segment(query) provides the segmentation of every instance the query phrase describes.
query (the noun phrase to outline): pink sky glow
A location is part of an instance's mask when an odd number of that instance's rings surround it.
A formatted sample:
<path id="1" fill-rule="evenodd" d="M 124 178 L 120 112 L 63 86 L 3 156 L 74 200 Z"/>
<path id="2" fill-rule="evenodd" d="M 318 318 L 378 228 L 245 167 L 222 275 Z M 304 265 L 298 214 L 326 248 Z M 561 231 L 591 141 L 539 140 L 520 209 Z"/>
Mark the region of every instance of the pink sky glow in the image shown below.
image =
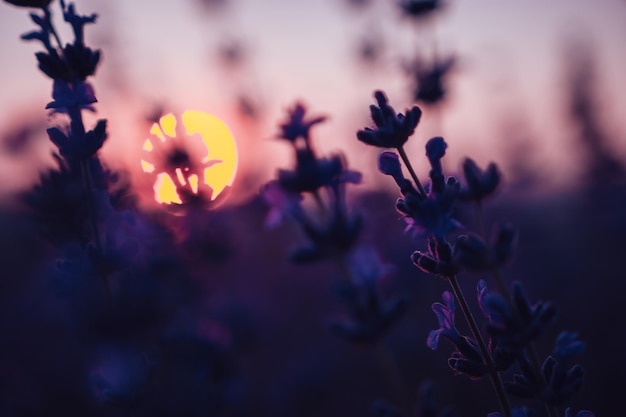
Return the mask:
<path id="1" fill-rule="evenodd" d="M 352 165 L 363 170 L 375 163 L 376 151 L 357 143 L 353 132 L 368 124 L 368 109 L 373 89 L 385 89 L 397 111 L 411 105 L 408 81 L 399 68 L 402 57 L 409 57 L 416 48 L 428 54 L 432 49 L 430 29 L 419 30 L 400 18 L 389 1 L 375 0 L 372 11 L 351 11 L 342 0 L 231 0 L 229 8 L 212 16 L 200 10 L 195 0 L 106 0 L 77 0 L 80 13 L 99 13 L 98 25 L 87 29 L 87 43 L 103 50 L 104 60 L 93 82 L 98 100 L 98 117 L 109 119 L 111 137 L 102 154 L 110 165 L 128 169 L 140 184 L 139 154 L 147 134 L 144 116 L 157 104 L 163 104 L 167 113 L 195 109 L 211 113 L 226 122 L 234 133 L 240 152 L 241 175 L 256 178 L 242 194 L 249 195 L 261 183 L 270 179 L 277 167 L 288 164 L 289 150 L 273 138 L 288 106 L 301 99 L 313 113 L 330 115 L 330 121 L 313 131 L 321 151 L 345 150 Z M 424 141 L 430 136 L 443 135 L 450 144 L 448 165 L 455 169 L 467 153 L 481 163 L 501 158 L 511 135 L 535 137 L 536 165 L 547 167 L 555 184 L 566 184 L 576 172 L 576 150 L 568 146 L 572 132 L 564 118 L 566 40 L 573 38 L 589 41 L 597 64 L 599 101 L 608 134 L 614 139 L 615 151 L 626 159 L 626 94 L 626 52 L 626 2 L 621 0 L 527 0 L 523 1 L 449 0 L 447 10 L 432 23 L 440 54 L 454 53 L 460 62 L 450 82 L 450 95 L 439 126 L 427 109 L 409 152 L 422 159 Z M 0 91 L 0 136 L 27 120 L 46 121 L 45 105 L 49 101 L 51 82 L 37 70 L 33 54 L 40 46 L 20 41 L 19 36 L 33 28 L 26 11 L 0 3 Z M 0 154 L 0 195 L 33 181 L 51 149 L 43 134 L 34 154 L 38 164 L 24 164 L 12 157 Z M 387 48 L 379 65 L 373 69 L 361 68 L 354 58 L 353 47 L 359 35 L 367 32 L 383 34 Z M 231 73 L 216 63 L 215 51 L 227 39 L 240 39 L 249 51 L 246 66 Z M 235 110 L 233 95 L 242 91 L 260 103 L 261 117 L 256 123 L 245 123 Z M 382 184 L 380 176 L 366 171 L 365 184 Z M 526 132 L 510 131 L 511 124 L 523 126 Z"/>

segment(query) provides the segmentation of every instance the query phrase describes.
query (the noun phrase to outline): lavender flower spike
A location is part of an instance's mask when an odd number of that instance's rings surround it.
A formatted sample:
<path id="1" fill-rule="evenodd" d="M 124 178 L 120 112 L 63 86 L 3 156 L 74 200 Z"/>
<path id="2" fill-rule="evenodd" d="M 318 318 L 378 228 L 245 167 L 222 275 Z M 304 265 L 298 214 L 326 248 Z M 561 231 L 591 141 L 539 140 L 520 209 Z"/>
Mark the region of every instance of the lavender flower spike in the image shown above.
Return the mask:
<path id="1" fill-rule="evenodd" d="M 442 295 L 442 299 L 445 304 L 435 303 L 432 306 L 432 311 L 436 314 L 440 328 L 431 331 L 427 339 L 427 346 L 433 350 L 436 350 L 438 346 L 440 337 L 445 336 L 451 339 L 459 338 L 460 336 L 454 324 L 454 312 L 455 308 L 454 303 L 454 299 L 451 293 L 446 290 Z"/>
<path id="2" fill-rule="evenodd" d="M 51 2 L 53 0 L 5 0 L 6 2 L 20 7 L 39 8 L 46 9 Z"/>
<path id="3" fill-rule="evenodd" d="M 280 132 L 278 135 L 279 138 L 285 139 L 291 142 L 295 142 L 299 138 L 303 138 L 307 143 L 309 139 L 309 131 L 312 126 L 324 122 L 327 118 L 324 116 L 319 116 L 305 120 L 306 108 L 302 103 L 296 103 L 292 109 L 288 110 L 288 118 L 284 123 L 280 125 Z"/>
<path id="4" fill-rule="evenodd" d="M 357 139 L 369 145 L 385 148 L 399 148 L 403 146 L 414 132 L 419 122 L 422 112 L 419 108 L 415 106 L 404 114 L 400 113 L 396 114 L 394 110 L 388 103 L 388 99 L 382 91 L 375 91 L 374 96 L 379 106 L 370 105 L 371 116 L 376 126 L 376 129 L 367 128 L 357 132 Z"/>

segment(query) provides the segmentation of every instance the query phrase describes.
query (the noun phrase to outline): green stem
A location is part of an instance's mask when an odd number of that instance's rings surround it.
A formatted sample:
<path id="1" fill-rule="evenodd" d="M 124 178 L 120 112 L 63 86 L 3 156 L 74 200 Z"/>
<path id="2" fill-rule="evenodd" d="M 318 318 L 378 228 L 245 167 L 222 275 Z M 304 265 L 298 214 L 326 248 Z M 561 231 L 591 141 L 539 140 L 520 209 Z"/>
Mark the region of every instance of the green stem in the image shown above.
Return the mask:
<path id="1" fill-rule="evenodd" d="M 511 406 L 505 391 L 502 380 L 496 368 L 490 353 L 477 325 L 476 321 L 469 307 L 459 284 L 456 276 L 453 276 L 448 279 L 465 318 L 471 330 L 474 337 L 478 344 L 485 363 L 489 370 L 490 379 L 498 400 L 501 409 L 506 417 L 510 417 L 511 413 Z"/>
<path id="2" fill-rule="evenodd" d="M 427 198 L 427 194 L 425 190 L 421 184 L 403 147 L 404 146 L 399 146 L 397 149 L 398 152 L 409 172 L 419 191 L 419 192 L 423 198 Z"/>

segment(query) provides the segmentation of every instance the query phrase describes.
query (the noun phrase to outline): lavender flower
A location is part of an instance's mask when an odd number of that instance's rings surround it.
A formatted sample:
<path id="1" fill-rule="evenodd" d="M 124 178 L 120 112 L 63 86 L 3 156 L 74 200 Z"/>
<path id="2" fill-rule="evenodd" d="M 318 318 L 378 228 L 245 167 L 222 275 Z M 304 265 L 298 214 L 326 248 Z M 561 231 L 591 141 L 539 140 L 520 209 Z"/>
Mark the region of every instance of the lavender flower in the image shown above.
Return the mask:
<path id="1" fill-rule="evenodd" d="M 428 240 L 428 252 L 415 251 L 411 256 L 411 259 L 415 266 L 416 266 L 424 272 L 445 278 L 450 278 L 457 274 L 458 269 L 453 262 L 452 255 L 452 249 L 449 243 L 443 239 L 438 239 L 434 237 L 430 237 Z"/>
<path id="2" fill-rule="evenodd" d="M 387 274 L 390 268 L 381 262 L 376 252 L 370 247 L 362 247 L 353 251 L 349 258 L 350 274 L 351 280 L 340 281 L 337 286 L 336 292 L 350 311 L 349 319 L 341 321 L 335 321 L 331 323 L 331 330 L 343 337 L 356 342 L 368 344 L 374 344 L 381 340 L 389 330 L 403 315 L 407 307 L 407 300 L 403 297 L 397 297 L 389 300 L 385 300 L 379 288 L 379 282 L 383 276 Z"/>
<path id="3" fill-rule="evenodd" d="M 408 16 L 415 18 L 421 18 L 429 15 L 436 10 L 441 7 L 441 1 L 437 0 L 399 0 L 398 4 L 402 11 Z"/>
<path id="4" fill-rule="evenodd" d="M 295 170 L 279 170 L 278 175 L 278 181 L 283 188 L 288 191 L 293 193 L 316 192 L 322 187 L 333 186 L 340 183 L 349 183 L 358 184 L 361 180 L 361 174 L 357 172 L 346 169 L 345 158 L 340 154 L 333 155 L 329 158 L 319 158 L 308 148 L 306 149 L 297 149 L 296 154 L 297 159 Z"/>
<path id="5" fill-rule="evenodd" d="M 453 340 L 460 337 L 459 333 L 454 324 L 454 298 L 450 292 L 447 291 L 442 294 L 443 304 L 437 302 L 432 305 L 432 309 L 436 316 L 440 327 L 437 329 L 430 332 L 427 341 L 427 346 L 434 350 L 436 350 L 438 346 L 440 337 L 443 336 Z"/>
<path id="6" fill-rule="evenodd" d="M 82 137 L 71 131 L 68 137 L 61 129 L 54 127 L 47 130 L 50 140 L 58 147 L 59 151 L 66 159 L 83 160 L 93 156 L 98 152 L 103 145 L 107 137 L 106 126 L 106 120 L 99 120 L 94 129 L 88 132 Z"/>
<path id="7" fill-rule="evenodd" d="M 479 299 L 481 308 L 490 321 L 486 329 L 490 335 L 498 344 L 515 349 L 521 349 L 540 336 L 548 325 L 555 319 L 557 311 L 555 306 L 549 302 L 541 302 L 531 305 L 524 293 L 521 283 L 514 282 L 511 303 L 517 311 L 512 311 L 511 306 L 500 294 L 487 294 L 486 285 L 479 285 Z"/>
<path id="8" fill-rule="evenodd" d="M 489 271 L 502 265 L 508 261 L 512 254 L 517 235 L 516 230 L 509 224 L 505 224 L 500 227 L 492 241 L 489 245 L 479 236 L 473 233 L 459 236 L 456 241 L 454 247 L 454 261 L 460 267 L 475 271 Z"/>
<path id="9" fill-rule="evenodd" d="M 537 380 L 529 363 L 524 359 L 520 361 L 522 373 L 514 375 L 513 381 L 506 384 L 507 390 L 514 395 L 525 398 L 530 398 L 534 397 L 542 399 L 547 405 L 559 405 L 570 399 L 582 389 L 583 380 L 585 372 L 583 367 L 579 365 L 571 365 L 571 360 L 575 356 L 579 356 L 584 349 L 584 343 L 576 341 L 576 334 L 564 332 L 558 336 L 553 354 L 544 361 L 541 368 L 542 377 L 547 381 L 545 387 Z"/>
<path id="10" fill-rule="evenodd" d="M 491 162 L 484 171 L 480 169 L 472 159 L 466 158 L 463 164 L 463 170 L 467 184 L 468 185 L 461 190 L 460 197 L 465 200 L 469 200 L 479 202 L 494 192 L 500 182 L 501 175 L 496 165 Z"/>
<path id="11" fill-rule="evenodd" d="M 447 76 L 454 66 L 455 62 L 455 57 L 450 57 L 444 60 L 440 60 L 429 65 L 423 63 L 422 61 L 418 61 L 408 66 L 408 72 L 412 75 L 414 83 L 413 92 L 413 99 L 418 102 L 421 102 L 427 105 L 434 105 L 443 101 L 446 95 L 445 80 Z"/>
<path id="12" fill-rule="evenodd" d="M 45 9 L 48 7 L 52 0 L 3 0 L 9 3 L 20 7 L 39 8 Z"/>
<path id="13" fill-rule="evenodd" d="M 458 187 L 455 179 L 451 178 L 446 185 L 445 191 L 441 194 L 437 194 L 431 193 L 425 200 L 415 193 L 407 193 L 396 201 L 396 210 L 402 214 L 407 225 L 406 231 L 411 231 L 414 237 L 420 237 L 420 238 L 432 236 L 440 239 L 444 238 L 450 231 L 461 227 L 461 225 L 454 217 L 454 209 L 453 205 L 455 201 L 454 196 Z"/>
<path id="14" fill-rule="evenodd" d="M 371 116 L 377 128 L 373 129 L 367 128 L 357 132 L 357 139 L 369 145 L 385 148 L 398 148 L 403 146 L 414 132 L 419 122 L 422 112 L 418 107 L 413 107 L 404 114 L 400 113 L 396 114 L 394 110 L 388 103 L 388 99 L 382 91 L 375 91 L 374 96 L 379 106 L 370 105 Z"/>
<path id="15" fill-rule="evenodd" d="M 331 208 L 327 219 L 319 223 L 313 221 L 304 215 L 298 220 L 309 241 L 309 245 L 297 249 L 291 255 L 291 259 L 297 263 L 307 263 L 329 258 L 339 258 L 347 254 L 357 241 L 362 229 L 363 221 L 361 216 L 349 214 L 345 201 L 345 192 L 342 185 L 332 186 Z"/>
<path id="16" fill-rule="evenodd" d="M 291 142 L 295 142 L 299 138 L 303 138 L 308 144 L 309 138 L 309 130 L 315 125 L 324 122 L 327 118 L 324 116 L 319 116 L 305 120 L 306 113 L 306 109 L 302 103 L 296 103 L 288 112 L 288 116 L 287 121 L 280 125 L 281 131 L 277 137 L 285 139 Z"/>
<path id="17" fill-rule="evenodd" d="M 456 348 L 448 360 L 448 364 L 455 372 L 466 375 L 472 379 L 479 379 L 490 371 L 484 363 L 479 349 L 476 342 L 468 337 L 460 335 L 454 324 L 454 299 L 451 293 L 447 291 L 443 293 L 442 298 L 445 304 L 437 303 L 432 304 L 432 308 L 438 319 L 439 328 L 430 332 L 427 341 L 427 345 L 434 350 L 438 347 L 440 337 L 442 336 L 449 340 Z"/>
<path id="18" fill-rule="evenodd" d="M 379 157 L 378 168 L 381 173 L 391 176 L 399 187 L 402 194 L 404 195 L 411 193 L 417 196 L 418 193 L 409 180 L 404 177 L 398 155 L 394 152 L 386 151 L 381 153 Z"/>

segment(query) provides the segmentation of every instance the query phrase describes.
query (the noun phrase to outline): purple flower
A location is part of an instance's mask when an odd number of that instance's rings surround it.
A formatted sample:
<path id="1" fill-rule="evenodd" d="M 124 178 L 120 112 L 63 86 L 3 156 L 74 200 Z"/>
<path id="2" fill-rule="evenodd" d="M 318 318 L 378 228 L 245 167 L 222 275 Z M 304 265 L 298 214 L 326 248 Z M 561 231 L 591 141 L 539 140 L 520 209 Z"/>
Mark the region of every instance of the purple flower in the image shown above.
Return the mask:
<path id="1" fill-rule="evenodd" d="M 349 183 L 358 184 L 361 180 L 361 173 L 346 169 L 346 164 L 345 159 L 342 154 L 333 155 L 329 158 L 317 158 L 313 152 L 308 148 L 304 148 L 296 150 L 296 166 L 295 170 L 279 170 L 278 175 L 278 180 L 282 187 L 287 190 L 294 193 L 311 192 L 315 192 L 322 187 L 343 183 Z"/>
<path id="2" fill-rule="evenodd" d="M 452 262 L 452 250 L 448 242 L 443 239 L 439 239 L 432 237 L 428 239 L 428 252 L 424 253 L 416 250 L 411 256 L 411 259 L 414 264 L 424 272 L 446 278 L 454 276 L 459 271 Z"/>
<path id="3" fill-rule="evenodd" d="M 432 304 L 432 308 L 436 315 L 440 326 L 438 329 L 431 331 L 427 339 L 427 346 L 434 350 L 438 347 L 440 337 L 443 336 L 451 342 L 456 348 L 448 360 L 448 364 L 456 373 L 463 374 L 472 379 L 478 379 L 487 373 L 488 369 L 483 360 L 476 342 L 472 339 L 460 335 L 454 324 L 454 301 L 453 296 L 450 292 L 446 291 L 442 294 L 442 298 L 445 304 L 437 303 Z"/>
<path id="4" fill-rule="evenodd" d="M 433 350 L 436 350 L 438 346 L 440 337 L 444 336 L 452 340 L 460 339 L 460 335 L 454 324 L 454 311 L 455 309 L 453 296 L 450 292 L 446 291 L 441 295 L 445 305 L 438 302 L 432 305 L 432 309 L 438 320 L 439 328 L 430 332 L 427 341 L 427 346 Z"/>
<path id="5" fill-rule="evenodd" d="M 471 158 L 466 158 L 463 164 L 464 175 L 467 183 L 467 186 L 461 189 L 460 197 L 465 200 L 471 200 L 479 202 L 494 192 L 500 182 L 501 176 L 497 167 L 494 163 L 490 163 L 484 171 L 478 167 L 476 163 Z"/>
<path id="6" fill-rule="evenodd" d="M 319 116 L 305 120 L 306 113 L 306 109 L 304 105 L 300 103 L 296 103 L 293 108 L 289 109 L 287 121 L 280 125 L 280 132 L 277 136 L 294 143 L 299 138 L 303 138 L 308 144 L 309 136 L 309 131 L 312 126 L 323 122 L 328 118 L 325 116 Z"/>
<path id="7" fill-rule="evenodd" d="M 85 15 L 80 15 L 75 12 L 75 8 L 73 3 L 71 3 L 66 7 L 64 0 L 60 0 L 61 5 L 63 10 L 64 20 L 69 23 L 72 27 L 75 37 L 74 45 L 80 45 L 84 44 L 84 26 L 87 24 L 92 24 L 96 22 L 97 15 L 93 14 L 89 16 Z"/>
<path id="8" fill-rule="evenodd" d="M 399 198 L 396 203 L 396 210 L 402 214 L 407 225 L 406 231 L 412 231 L 414 237 L 421 238 L 433 236 L 442 240 L 448 232 L 461 227 L 461 225 L 457 220 L 453 218 L 454 212 L 452 205 L 454 201 L 451 194 L 447 193 L 440 195 L 429 194 L 428 198 L 423 198 L 415 193 L 406 193 L 403 197 Z"/>
<path id="9" fill-rule="evenodd" d="M 53 0 L 3 0 L 9 3 L 20 7 L 39 8 L 46 9 L 51 2 Z"/>
<path id="10" fill-rule="evenodd" d="M 516 281 L 513 285 L 512 303 L 517 311 L 512 311 L 510 303 L 498 294 L 487 294 L 485 287 L 479 287 L 479 298 L 484 314 L 491 320 L 486 329 L 490 336 L 500 345 L 509 347 L 513 349 L 519 349 L 524 347 L 541 335 L 547 326 L 555 319 L 557 311 L 555 306 L 549 302 L 539 302 L 533 305 L 528 300 L 520 283 Z"/>
<path id="11" fill-rule="evenodd" d="M 108 136 L 106 129 L 106 120 L 100 119 L 94 128 L 83 135 L 72 132 L 67 136 L 61 129 L 56 127 L 50 128 L 47 131 L 49 138 L 58 148 L 62 156 L 68 159 L 78 160 L 88 158 L 96 154 L 103 145 Z"/>
<path id="12" fill-rule="evenodd" d="M 416 18 L 419 18 L 427 16 L 431 13 L 436 10 L 441 6 L 441 2 L 438 0 L 400 0 L 398 4 L 402 11 L 408 16 Z"/>
<path id="13" fill-rule="evenodd" d="M 371 116 L 375 124 L 375 129 L 366 128 L 357 132 L 357 139 L 369 145 L 385 148 L 398 148 L 404 145 L 408 139 L 414 132 L 419 122 L 422 113 L 418 106 L 406 111 L 406 115 L 401 113 L 396 114 L 393 108 L 389 106 L 387 98 L 382 91 L 375 91 L 374 96 L 379 106 L 370 105 Z"/>
<path id="14" fill-rule="evenodd" d="M 419 61 L 409 65 L 407 69 L 413 77 L 415 85 L 414 88 L 414 100 L 418 102 L 422 102 L 427 105 L 432 105 L 442 102 L 446 95 L 445 78 L 454 65 L 455 60 L 452 56 L 448 58 L 429 65 Z"/>
<path id="15" fill-rule="evenodd" d="M 429 161 L 431 168 L 429 175 L 431 179 L 431 191 L 436 194 L 444 194 L 446 187 L 445 177 L 444 175 L 441 160 L 445 155 L 447 145 L 445 141 L 442 137 L 433 137 L 426 144 L 426 155 Z"/>
<path id="16" fill-rule="evenodd" d="M 46 109 L 51 109 L 56 113 L 67 113 L 69 108 L 76 107 L 94 111 L 92 104 L 97 102 L 93 88 L 89 83 L 83 81 L 67 82 L 56 78 L 53 84 L 53 91 L 52 95 L 54 100 L 46 105 Z"/>
<path id="17" fill-rule="evenodd" d="M 39 63 L 39 67 L 42 72 L 54 80 L 62 80 L 71 84 L 79 80 L 83 81 L 89 76 L 94 74 L 100 59 L 100 50 L 95 51 L 84 45 L 84 24 L 95 23 L 96 15 L 84 16 L 76 14 L 72 3 L 68 8 L 61 0 L 65 21 L 72 26 L 75 38 L 73 43 L 65 45 L 58 45 L 62 50 L 62 54 L 51 44 L 50 35 L 54 30 L 52 25 L 50 12 L 46 9 L 43 16 L 31 14 L 31 20 L 40 27 L 40 31 L 33 31 L 23 35 L 22 40 L 40 40 L 47 52 L 37 52 L 35 55 Z"/>
<path id="18" fill-rule="evenodd" d="M 331 192 L 330 203 L 331 207 L 327 217 L 321 222 L 315 222 L 302 214 L 298 219 L 303 231 L 309 240 L 309 245 L 298 249 L 292 253 L 291 258 L 295 263 L 308 263 L 345 255 L 351 250 L 357 241 L 363 226 L 363 217 L 356 215 L 350 215 L 346 206 L 344 184 L 337 184 L 329 188 Z"/>
<path id="19" fill-rule="evenodd" d="M 558 335 L 553 353 L 554 357 L 561 361 L 567 361 L 579 356 L 583 353 L 586 348 L 586 343 L 582 341 L 578 340 L 578 333 L 563 331 Z"/>

